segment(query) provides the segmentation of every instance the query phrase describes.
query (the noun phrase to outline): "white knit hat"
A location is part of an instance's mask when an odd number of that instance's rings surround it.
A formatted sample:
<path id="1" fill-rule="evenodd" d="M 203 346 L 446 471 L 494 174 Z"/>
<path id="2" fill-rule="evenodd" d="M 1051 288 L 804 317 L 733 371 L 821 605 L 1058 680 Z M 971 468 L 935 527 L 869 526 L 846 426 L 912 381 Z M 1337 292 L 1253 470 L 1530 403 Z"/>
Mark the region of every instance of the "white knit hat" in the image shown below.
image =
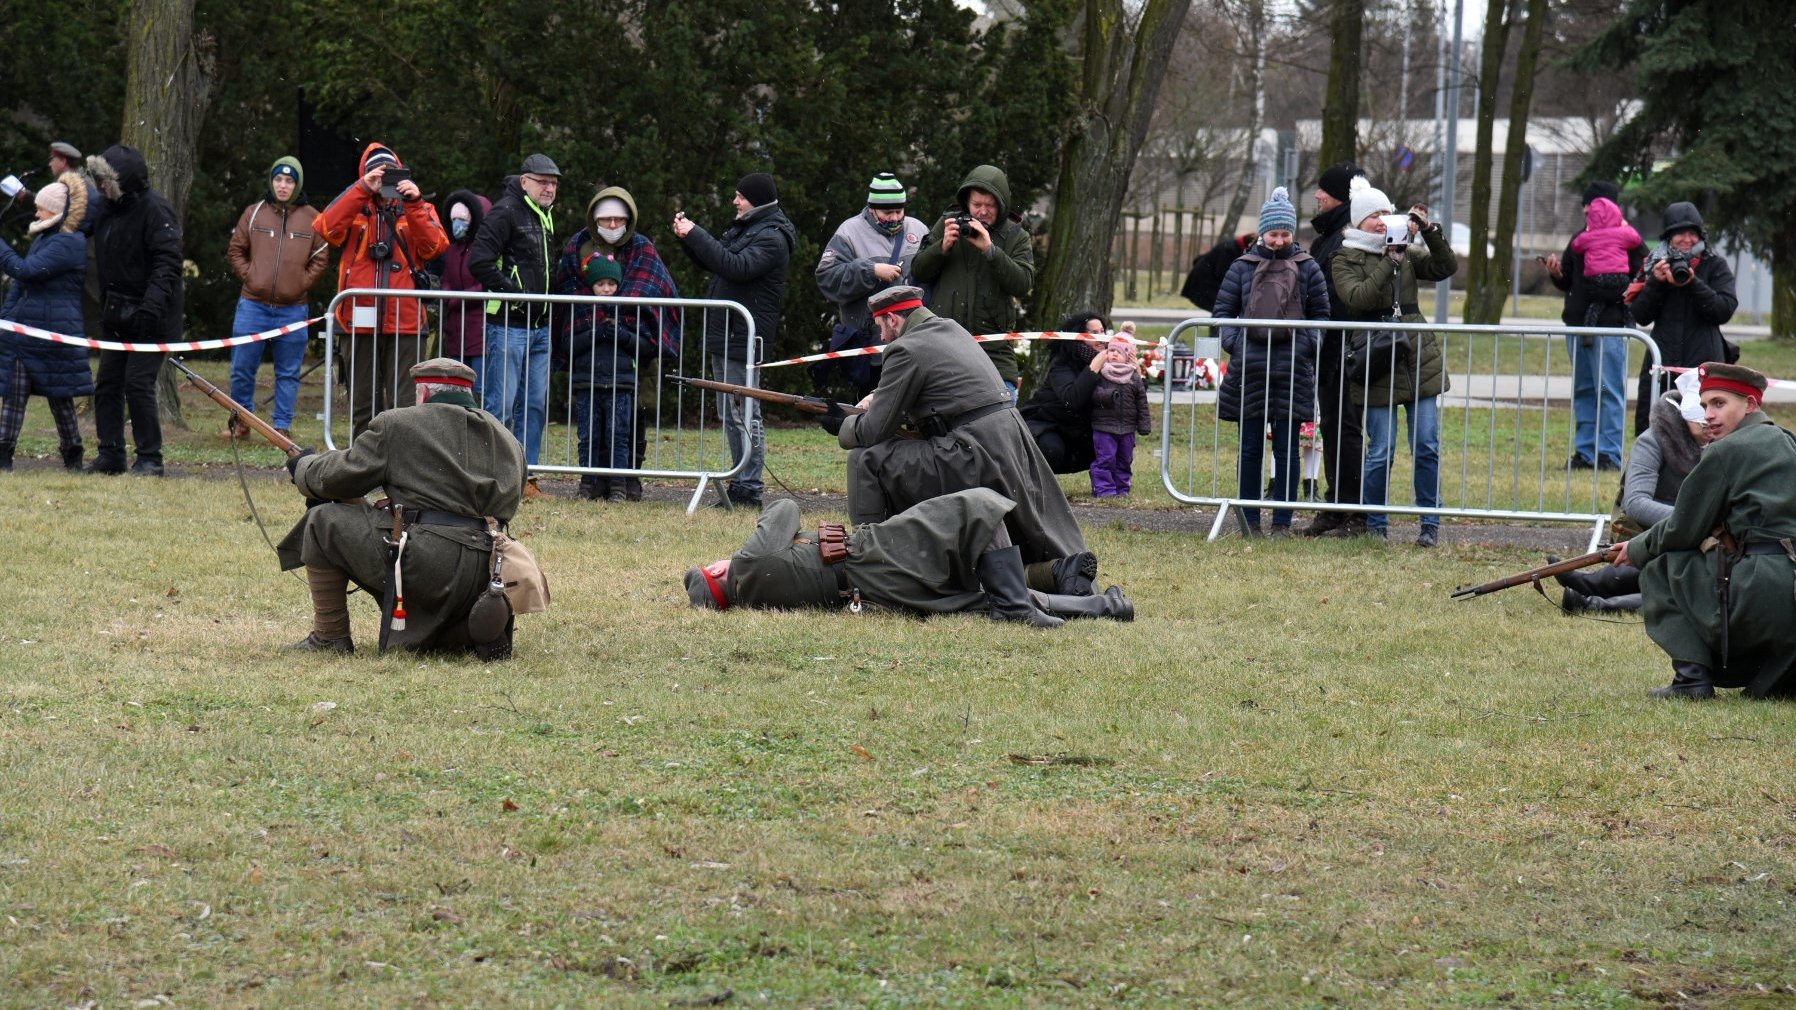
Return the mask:
<path id="1" fill-rule="evenodd" d="M 1350 185 L 1350 226 L 1357 228 L 1369 216 L 1381 213 L 1394 213 L 1395 207 L 1383 191 L 1373 188 L 1368 180 L 1361 176 L 1355 176 Z"/>
<path id="2" fill-rule="evenodd" d="M 66 215 L 69 193 L 68 187 L 60 182 L 53 182 L 41 188 L 35 196 L 35 207 L 53 212 L 53 217 L 32 222 L 28 227 L 28 232 L 34 235 L 58 226 Z"/>

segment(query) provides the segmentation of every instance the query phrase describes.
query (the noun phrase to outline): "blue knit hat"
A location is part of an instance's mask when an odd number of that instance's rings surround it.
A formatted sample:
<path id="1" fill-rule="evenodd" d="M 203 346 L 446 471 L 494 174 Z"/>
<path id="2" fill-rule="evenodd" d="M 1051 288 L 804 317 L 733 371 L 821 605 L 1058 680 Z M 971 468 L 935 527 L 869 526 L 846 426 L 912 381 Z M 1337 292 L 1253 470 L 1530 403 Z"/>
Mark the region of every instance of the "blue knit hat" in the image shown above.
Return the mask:
<path id="1" fill-rule="evenodd" d="M 1290 201 L 1287 190 L 1283 187 L 1278 187 L 1260 209 L 1259 224 L 1259 231 L 1262 235 L 1271 230 L 1285 230 L 1295 233 L 1297 222 L 1296 210 Z"/>

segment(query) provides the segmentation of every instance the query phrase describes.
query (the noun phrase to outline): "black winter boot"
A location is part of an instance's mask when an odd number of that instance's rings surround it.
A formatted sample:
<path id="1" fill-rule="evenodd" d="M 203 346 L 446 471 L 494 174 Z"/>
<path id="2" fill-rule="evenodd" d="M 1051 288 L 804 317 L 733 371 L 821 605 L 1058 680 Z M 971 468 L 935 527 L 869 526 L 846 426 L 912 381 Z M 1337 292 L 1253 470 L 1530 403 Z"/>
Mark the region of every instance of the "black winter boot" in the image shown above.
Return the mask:
<path id="1" fill-rule="evenodd" d="M 1695 701 L 1711 700 L 1714 696 L 1715 691 L 1710 670 L 1701 664 L 1673 660 L 1674 680 L 1669 686 L 1651 690 L 1650 695 L 1655 698 L 1666 699 L 1683 699 Z"/>
<path id="2" fill-rule="evenodd" d="M 1043 612 L 1036 605 L 1027 586 L 1020 548 L 1014 546 L 985 552 L 978 560 L 976 571 L 986 595 L 991 618 L 996 621 L 1024 622 L 1038 628 L 1057 628 L 1065 623 L 1062 619 Z"/>
<path id="3" fill-rule="evenodd" d="M 11 472 L 13 468 L 13 462 L 15 447 L 15 443 L 0 443 L 0 472 Z"/>
<path id="4" fill-rule="evenodd" d="M 1134 607 L 1119 587 L 1111 586 L 1101 595 L 1074 596 L 1031 593 L 1037 607 L 1055 616 L 1066 618 L 1087 617 L 1112 619 L 1125 622 L 1132 621 L 1135 613 Z"/>
<path id="5" fill-rule="evenodd" d="M 611 488 L 611 479 L 606 477 L 584 476 L 580 481 L 576 494 L 577 498 L 583 500 L 605 500 L 609 495 Z"/>
<path id="6" fill-rule="evenodd" d="M 61 448 L 61 456 L 65 470 L 76 471 L 81 471 L 84 454 L 84 447 L 79 445 Z"/>
<path id="7" fill-rule="evenodd" d="M 93 474 L 112 475 L 124 474 L 128 465 L 126 456 L 122 447 L 116 448 L 102 444 L 93 460 L 84 467 L 84 472 Z"/>

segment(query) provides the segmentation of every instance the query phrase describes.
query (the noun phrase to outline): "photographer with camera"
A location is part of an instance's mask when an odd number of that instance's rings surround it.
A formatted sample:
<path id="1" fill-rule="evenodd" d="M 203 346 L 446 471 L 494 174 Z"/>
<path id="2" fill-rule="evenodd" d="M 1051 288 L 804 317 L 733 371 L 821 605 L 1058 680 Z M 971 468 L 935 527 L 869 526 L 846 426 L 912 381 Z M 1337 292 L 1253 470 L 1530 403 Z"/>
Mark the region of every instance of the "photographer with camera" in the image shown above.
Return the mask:
<path id="1" fill-rule="evenodd" d="M 1648 255 L 1641 285 L 1631 302 L 1633 318 L 1642 326 L 1652 324 L 1652 337 L 1660 349 L 1662 366 L 1692 368 L 1709 361 L 1732 362 L 1739 356 L 1723 338 L 1720 327 L 1730 319 L 1738 305 L 1733 274 L 1723 257 L 1708 254 L 1704 222 L 1694 203 L 1677 202 L 1664 209 L 1660 245 Z M 1635 420 L 1636 436 L 1649 428 L 1652 406 L 1660 391 L 1649 360 L 1642 363 Z"/>
<path id="2" fill-rule="evenodd" d="M 402 404 L 401 384 L 423 354 L 428 323 L 425 307 L 407 293 L 430 285 L 419 280 L 424 264 L 442 254 L 450 243 L 436 213 L 395 153 L 381 143 L 370 143 L 358 164 L 361 175 L 316 218 L 314 226 L 327 242 L 341 248 L 338 289 L 365 288 L 389 290 L 395 294 L 349 299 L 338 306 L 337 321 L 349 340 L 345 355 L 353 434 L 360 435 L 376 412 Z"/>
<path id="3" fill-rule="evenodd" d="M 1457 259 L 1438 224 L 1429 222 L 1427 208 L 1418 204 L 1399 217 L 1384 193 L 1369 186 L 1361 189 L 1356 179 L 1350 201 L 1352 226 L 1344 230 L 1341 248 L 1329 264 L 1336 291 L 1351 320 L 1425 322 L 1417 301 L 1417 283 L 1447 279 L 1457 271 Z M 1439 507 L 1439 398 L 1450 386 L 1440 334 L 1431 332 L 1404 333 L 1389 361 L 1374 354 L 1360 373 L 1351 362 L 1347 367 L 1352 400 L 1365 408 L 1366 452 L 1362 501 L 1376 505 L 1385 504 L 1399 406 L 1406 410 L 1414 462 L 1413 484 L 1417 506 Z M 1438 542 L 1439 517 L 1423 515 L 1416 546 L 1433 548 Z M 1367 533 L 1382 540 L 1388 538 L 1388 516 L 1382 513 L 1367 514 Z"/>
<path id="4" fill-rule="evenodd" d="M 936 222 L 912 262 L 912 278 L 933 290 L 928 300 L 931 311 L 954 321 L 974 335 L 1011 332 L 1017 328 L 1017 299 L 1026 298 L 1032 288 L 1035 266 L 1030 235 L 1018 221 L 1008 216 L 1010 193 L 1006 174 L 995 166 L 981 165 L 971 170 L 957 191 L 955 205 Z M 1004 340 L 981 345 L 1015 401 L 1020 377 L 1014 345 Z"/>

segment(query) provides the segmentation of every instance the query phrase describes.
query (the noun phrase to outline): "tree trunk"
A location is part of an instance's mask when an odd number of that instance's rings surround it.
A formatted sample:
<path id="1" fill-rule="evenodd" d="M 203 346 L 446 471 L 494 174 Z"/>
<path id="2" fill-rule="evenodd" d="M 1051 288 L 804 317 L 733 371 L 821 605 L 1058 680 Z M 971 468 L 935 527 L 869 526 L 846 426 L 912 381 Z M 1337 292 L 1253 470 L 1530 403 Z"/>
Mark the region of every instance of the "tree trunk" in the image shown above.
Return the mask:
<path id="1" fill-rule="evenodd" d="M 151 187 L 168 200 L 178 220 L 182 220 L 193 178 L 199 135 L 209 103 L 216 42 L 208 35 L 195 34 L 195 0 L 133 0 L 130 6 L 128 68 L 122 142 L 138 149 L 148 163 Z M 178 396 L 179 376 L 166 363 L 158 377 L 158 409 L 164 422 L 186 430 Z"/>
<path id="2" fill-rule="evenodd" d="M 1491 229 L 1490 214 L 1494 123 L 1501 70 L 1513 17 L 1509 16 L 1520 0 L 1489 0 L 1483 35 L 1479 77 L 1476 138 L 1473 156 L 1473 180 L 1468 222 L 1469 242 L 1466 277 L 1467 305 L 1466 321 L 1472 321 L 1470 307 L 1483 301 L 1484 293 L 1490 282 L 1491 265 L 1486 251 Z"/>
<path id="3" fill-rule="evenodd" d="M 1527 0 L 1527 18 L 1518 55 L 1512 91 L 1498 211 L 1494 229 L 1494 255 L 1481 289 L 1469 289 L 1464 316 L 1465 322 L 1494 324 L 1501 321 L 1502 310 L 1511 288 L 1513 255 L 1520 200 L 1521 166 L 1526 147 L 1526 136 L 1541 40 L 1547 18 L 1547 0 Z"/>
<path id="4" fill-rule="evenodd" d="M 1222 220 L 1222 234 L 1233 234 L 1248 202 L 1257 173 L 1257 157 L 1259 137 L 1264 120 L 1265 92 L 1265 49 L 1268 24 L 1265 0 L 1244 0 L 1240 14 L 1233 19 L 1237 38 L 1247 48 L 1248 56 L 1249 121 L 1242 169 Z"/>
<path id="5" fill-rule="evenodd" d="M 1362 32 L 1366 9 L 1366 0 L 1333 0 L 1330 23 L 1331 37 L 1330 60 L 1319 154 L 1319 168 L 1325 168 L 1344 161 L 1357 161 L 1357 125 L 1359 109 Z"/>
<path id="6" fill-rule="evenodd" d="M 1046 263 L 1036 283 L 1038 317 L 1050 325 L 1074 311 L 1087 309 L 1108 314 L 1114 296 L 1110 240 L 1095 241 L 1090 237 L 1116 235 L 1135 158 L 1143 142 L 1168 59 L 1190 5 L 1188 0 L 1146 0 L 1132 34 L 1128 27 L 1123 0 L 1086 0 L 1081 42 L 1083 59 L 1078 118 L 1064 145 L 1055 196 Z"/>
<path id="7" fill-rule="evenodd" d="M 1771 336 L 1779 340 L 1796 339 L 1796 231 L 1786 227 L 1775 229 L 1771 252 L 1772 299 Z"/>

